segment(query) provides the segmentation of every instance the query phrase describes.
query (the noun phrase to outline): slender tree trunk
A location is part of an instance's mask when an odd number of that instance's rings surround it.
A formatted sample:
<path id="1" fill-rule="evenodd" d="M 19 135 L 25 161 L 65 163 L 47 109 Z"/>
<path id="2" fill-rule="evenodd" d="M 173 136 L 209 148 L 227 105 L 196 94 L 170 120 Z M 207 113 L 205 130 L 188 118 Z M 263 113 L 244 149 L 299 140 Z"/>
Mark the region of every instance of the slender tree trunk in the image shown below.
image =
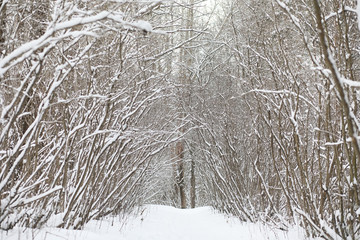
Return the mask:
<path id="1" fill-rule="evenodd" d="M 196 202 L 196 193 L 195 170 L 195 162 L 193 158 L 191 160 L 191 171 L 190 188 L 190 200 L 191 208 L 195 208 Z"/>
<path id="2" fill-rule="evenodd" d="M 184 145 L 183 141 L 178 141 L 180 142 L 177 142 L 175 151 L 176 151 L 177 171 L 177 184 L 179 191 L 181 206 L 182 209 L 185 209 L 187 205 L 186 200 L 185 186 L 184 175 Z"/>
<path id="3" fill-rule="evenodd" d="M 6 49 L 5 47 L 6 25 L 6 21 L 5 23 L 6 15 L 6 2 L 5 2 L 2 0 L 0 0 L 0 57 L 4 56 L 5 54 Z"/>

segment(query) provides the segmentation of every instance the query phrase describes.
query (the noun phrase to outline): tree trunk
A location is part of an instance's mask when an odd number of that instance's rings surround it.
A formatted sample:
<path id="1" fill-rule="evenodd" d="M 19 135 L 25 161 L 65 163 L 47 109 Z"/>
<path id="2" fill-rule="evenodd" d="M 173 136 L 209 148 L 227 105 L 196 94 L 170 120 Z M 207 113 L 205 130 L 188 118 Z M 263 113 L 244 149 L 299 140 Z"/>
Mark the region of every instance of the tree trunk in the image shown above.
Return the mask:
<path id="1" fill-rule="evenodd" d="M 184 146 L 183 141 L 179 141 L 178 143 L 177 141 L 175 152 L 176 152 L 177 170 L 177 184 L 179 191 L 181 206 L 182 209 L 185 209 L 187 204 L 186 203 L 185 183 L 184 178 Z"/>
<path id="2" fill-rule="evenodd" d="M 195 208 L 196 198 L 196 193 L 195 170 L 195 162 L 193 158 L 191 160 L 191 171 L 190 188 L 190 194 L 191 208 Z"/>
<path id="3" fill-rule="evenodd" d="M 0 0 L 0 57 L 3 57 L 5 54 L 6 49 L 5 45 L 6 27 L 5 21 L 6 17 L 6 2 L 5 2 L 2 0 Z"/>

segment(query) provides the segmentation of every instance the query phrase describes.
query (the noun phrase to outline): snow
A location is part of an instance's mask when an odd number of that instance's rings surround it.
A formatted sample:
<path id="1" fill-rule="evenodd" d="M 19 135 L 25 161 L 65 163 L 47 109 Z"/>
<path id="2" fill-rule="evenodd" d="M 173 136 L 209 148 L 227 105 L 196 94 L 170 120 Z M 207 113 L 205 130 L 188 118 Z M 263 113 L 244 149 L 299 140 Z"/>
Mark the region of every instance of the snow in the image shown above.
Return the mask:
<path id="1" fill-rule="evenodd" d="M 62 189 L 62 186 L 57 186 L 53 188 L 48 191 L 45 192 L 41 194 L 28 199 L 26 199 L 20 202 L 23 204 L 27 204 L 31 202 L 35 201 L 44 197 Z"/>
<path id="2" fill-rule="evenodd" d="M 132 24 L 136 27 L 144 30 L 148 32 L 151 32 L 153 29 L 150 23 L 146 21 L 140 20 Z"/>
<path id="3" fill-rule="evenodd" d="M 359 216 L 360 214 L 360 208 L 356 211 L 356 215 Z"/>
<path id="4" fill-rule="evenodd" d="M 96 240 L 100 239 L 115 240 L 183 240 L 187 239 L 192 240 L 233 240 L 237 239 L 246 240 L 297 240 L 306 239 L 304 233 L 300 228 L 294 227 L 288 231 L 284 231 L 257 223 L 245 223 L 231 217 L 218 213 L 210 207 L 203 207 L 192 209 L 178 209 L 167 206 L 148 205 L 139 210 L 137 216 L 133 215 L 126 218 L 127 224 L 124 226 L 124 218 L 113 217 L 100 221 L 92 221 L 87 224 L 83 230 L 69 230 L 47 227 L 40 230 L 36 229 L 32 229 L 16 228 L 8 232 L 0 231 L 0 240 L 34 239 L 56 240 L 64 239 L 71 240 Z"/>
<path id="5" fill-rule="evenodd" d="M 344 78 L 341 78 L 342 82 L 347 85 L 351 87 L 360 87 L 360 82 L 355 81 Z"/>

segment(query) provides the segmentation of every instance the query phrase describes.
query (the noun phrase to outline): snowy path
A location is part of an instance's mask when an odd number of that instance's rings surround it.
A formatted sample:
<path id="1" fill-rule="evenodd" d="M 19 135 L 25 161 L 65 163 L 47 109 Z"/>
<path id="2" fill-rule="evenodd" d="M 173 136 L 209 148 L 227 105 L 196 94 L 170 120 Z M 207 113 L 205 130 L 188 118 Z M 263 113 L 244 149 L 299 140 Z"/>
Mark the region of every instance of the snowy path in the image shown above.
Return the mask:
<path id="1" fill-rule="evenodd" d="M 216 214 L 210 207 L 206 207 L 191 209 L 177 209 L 172 207 L 162 206 L 148 206 L 144 213 L 143 221 L 139 224 L 139 219 L 134 219 L 123 232 L 124 239 L 129 240 L 217 240 L 249 240 L 272 239 L 301 239 L 299 234 L 294 231 L 288 233 L 278 230 L 274 231 L 259 224 L 255 224 L 241 223 L 235 219 L 231 219 L 221 214 Z"/>
<path id="2" fill-rule="evenodd" d="M 100 221 L 92 221 L 81 231 L 58 229 L 48 227 L 41 230 L 32 230 L 16 229 L 8 233 L 0 232 L 0 240 L 30 239 L 53 240 L 153 240 L 254 240 L 299 240 L 304 239 L 304 235 L 299 230 L 293 229 L 289 232 L 277 230 L 258 224 L 242 223 L 236 220 L 214 212 L 210 207 L 206 207 L 184 210 L 166 206 L 157 206 L 151 205 L 146 207 L 141 216 L 130 218 L 128 224 L 123 228 L 118 218 Z"/>

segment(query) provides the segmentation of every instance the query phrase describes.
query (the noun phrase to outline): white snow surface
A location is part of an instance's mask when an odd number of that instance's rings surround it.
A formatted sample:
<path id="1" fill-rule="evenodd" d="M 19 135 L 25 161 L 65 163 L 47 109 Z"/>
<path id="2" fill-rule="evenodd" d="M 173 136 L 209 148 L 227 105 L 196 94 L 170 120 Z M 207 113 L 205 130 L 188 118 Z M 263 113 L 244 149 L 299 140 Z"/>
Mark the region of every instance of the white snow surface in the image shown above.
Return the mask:
<path id="1" fill-rule="evenodd" d="M 83 230 L 67 230 L 48 227 L 40 229 L 32 229 L 16 228 L 8 232 L 0 231 L 0 240 L 6 240 L 28 239 L 41 240 L 110 240 L 236 240 L 297 240 L 306 239 L 305 234 L 300 228 L 296 227 L 292 228 L 288 231 L 284 231 L 257 223 L 245 223 L 231 217 L 218 213 L 210 207 L 203 207 L 192 209 L 178 209 L 168 206 L 148 205 L 135 216 L 130 216 L 127 220 L 126 226 L 123 221 L 117 217 L 113 217 L 100 221 L 92 221 L 87 224 Z"/>

